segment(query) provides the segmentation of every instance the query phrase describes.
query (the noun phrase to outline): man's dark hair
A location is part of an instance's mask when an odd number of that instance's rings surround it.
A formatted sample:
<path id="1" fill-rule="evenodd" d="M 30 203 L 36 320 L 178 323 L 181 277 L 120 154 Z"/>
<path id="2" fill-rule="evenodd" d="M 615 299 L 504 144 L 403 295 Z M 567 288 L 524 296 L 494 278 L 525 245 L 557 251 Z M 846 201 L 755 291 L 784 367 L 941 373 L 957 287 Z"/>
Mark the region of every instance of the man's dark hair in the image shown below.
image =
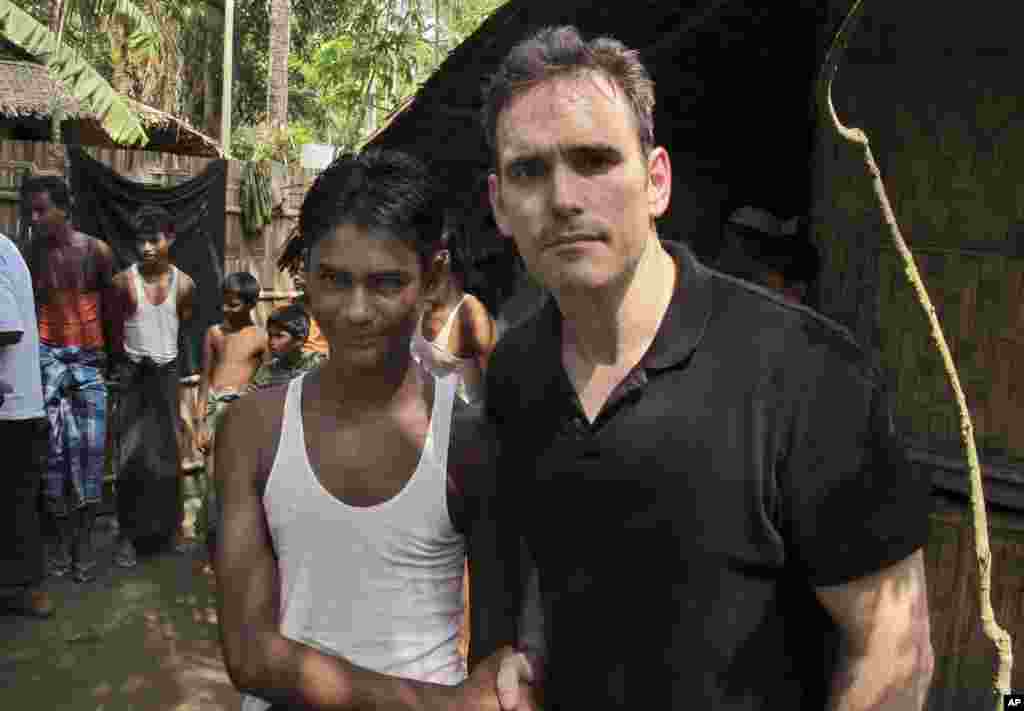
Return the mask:
<path id="1" fill-rule="evenodd" d="M 235 272 L 227 275 L 224 280 L 223 284 L 222 291 L 238 294 L 243 303 L 247 305 L 251 308 L 257 304 L 261 289 L 259 282 L 254 276 L 247 272 Z"/>
<path id="2" fill-rule="evenodd" d="M 309 269 L 309 254 L 318 241 L 340 226 L 354 225 L 367 230 L 381 230 L 408 244 L 418 253 L 425 270 L 442 245 L 443 212 L 439 208 L 437 184 L 423 163 L 411 156 L 397 151 L 371 148 L 356 154 L 345 154 L 337 158 L 317 177 L 302 203 L 297 229 L 290 238 L 278 263 L 281 269 L 296 270 L 302 265 Z"/>
<path id="3" fill-rule="evenodd" d="M 34 194 L 45 192 L 49 195 L 52 203 L 58 208 L 65 211 L 70 218 L 73 204 L 70 189 L 67 183 L 62 177 L 53 175 L 30 176 L 24 180 L 21 187 L 21 195 L 25 197 Z"/>
<path id="4" fill-rule="evenodd" d="M 132 220 L 132 227 L 136 234 L 154 234 L 162 232 L 166 235 L 174 235 L 174 226 L 171 214 L 163 207 L 153 204 L 148 204 L 140 207 L 134 214 Z"/>
<path id="5" fill-rule="evenodd" d="M 643 155 L 647 155 L 654 146 L 654 130 L 653 111 L 655 103 L 654 83 L 635 50 L 631 50 L 619 41 L 608 37 L 599 37 L 585 42 L 578 29 L 572 26 L 545 27 L 514 46 L 485 86 L 482 119 L 486 141 L 493 154 L 497 150 L 496 137 L 498 115 L 515 96 L 547 80 L 558 77 L 577 75 L 589 71 L 599 72 L 614 83 L 623 93 L 632 110 Z"/>
<path id="6" fill-rule="evenodd" d="M 268 318 L 266 323 L 268 328 L 274 326 L 289 334 L 301 343 L 305 343 L 310 329 L 310 319 L 304 308 L 297 304 L 289 304 L 275 310 Z"/>

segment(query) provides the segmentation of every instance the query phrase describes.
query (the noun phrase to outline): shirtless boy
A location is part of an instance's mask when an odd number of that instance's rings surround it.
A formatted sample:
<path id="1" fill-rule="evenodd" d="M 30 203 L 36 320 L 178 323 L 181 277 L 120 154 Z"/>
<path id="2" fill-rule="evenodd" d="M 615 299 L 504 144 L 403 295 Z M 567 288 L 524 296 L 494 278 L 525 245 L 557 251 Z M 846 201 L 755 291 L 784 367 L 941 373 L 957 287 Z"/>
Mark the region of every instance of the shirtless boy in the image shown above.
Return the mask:
<path id="1" fill-rule="evenodd" d="M 249 272 L 236 272 L 226 276 L 223 287 L 223 304 L 224 322 L 210 327 L 205 337 L 199 396 L 200 410 L 200 449 L 207 455 L 207 472 L 212 475 L 212 440 L 218 423 L 227 405 L 238 398 L 261 364 L 268 347 L 267 333 L 253 322 L 252 310 L 256 305 L 261 290 L 258 282 Z"/>

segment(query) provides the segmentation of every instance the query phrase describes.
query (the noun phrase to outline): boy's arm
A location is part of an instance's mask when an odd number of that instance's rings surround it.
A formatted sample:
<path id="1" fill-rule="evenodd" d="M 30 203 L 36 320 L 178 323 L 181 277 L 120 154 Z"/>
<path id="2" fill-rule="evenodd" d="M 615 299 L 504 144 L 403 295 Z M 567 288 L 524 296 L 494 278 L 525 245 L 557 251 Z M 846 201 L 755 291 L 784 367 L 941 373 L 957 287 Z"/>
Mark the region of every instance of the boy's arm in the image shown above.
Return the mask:
<path id="1" fill-rule="evenodd" d="M 270 391 L 252 396 L 246 407 L 231 407 L 226 413 L 216 441 L 217 484 L 220 507 L 220 538 L 215 552 L 220 628 L 225 661 L 231 679 L 239 690 L 274 703 L 314 710 L 437 711 L 498 711 L 495 681 L 503 656 L 493 656 L 461 686 L 449 687 L 393 677 L 363 669 L 340 657 L 331 656 L 284 637 L 279 630 L 279 573 L 262 503 L 262 486 L 269 469 L 267 452 L 277 444 L 272 419 L 280 417 L 282 392 Z"/>
<path id="2" fill-rule="evenodd" d="M 120 314 L 121 309 L 120 304 L 121 296 L 118 292 L 118 286 L 115 280 L 113 252 L 107 243 L 97 239 L 96 260 L 97 273 L 99 277 L 100 307 L 105 348 L 108 359 L 108 364 L 112 363 L 114 357 L 123 351 L 123 318 Z"/>
<path id="3" fill-rule="evenodd" d="M 208 328 L 204 337 L 199 386 L 197 409 L 199 420 L 197 429 L 205 436 L 205 424 L 211 376 L 215 366 L 216 350 L 215 345 L 216 331 L 219 327 L 215 325 Z"/>
<path id="4" fill-rule="evenodd" d="M 245 392 L 252 392 L 266 386 L 271 381 L 271 373 L 269 364 L 263 362 L 257 369 L 250 381 L 245 387 Z"/>
<path id="5" fill-rule="evenodd" d="M 190 321 L 193 317 L 195 296 L 195 284 L 191 277 L 179 269 L 180 282 L 178 296 L 178 311 L 179 321 L 183 323 Z"/>
<path id="6" fill-rule="evenodd" d="M 485 373 L 489 362 L 496 345 L 496 329 L 493 319 L 482 302 L 473 296 L 469 294 L 459 315 L 462 331 L 466 336 L 468 342 L 464 349 L 473 354 L 480 372 Z"/>
<path id="7" fill-rule="evenodd" d="M 113 365 L 113 361 L 124 352 L 124 325 L 126 318 L 135 310 L 134 301 L 130 287 L 130 274 L 126 271 L 122 271 L 112 277 L 110 285 L 105 291 L 102 297 L 102 307 L 104 314 L 106 349 L 111 358 L 110 365 Z"/>

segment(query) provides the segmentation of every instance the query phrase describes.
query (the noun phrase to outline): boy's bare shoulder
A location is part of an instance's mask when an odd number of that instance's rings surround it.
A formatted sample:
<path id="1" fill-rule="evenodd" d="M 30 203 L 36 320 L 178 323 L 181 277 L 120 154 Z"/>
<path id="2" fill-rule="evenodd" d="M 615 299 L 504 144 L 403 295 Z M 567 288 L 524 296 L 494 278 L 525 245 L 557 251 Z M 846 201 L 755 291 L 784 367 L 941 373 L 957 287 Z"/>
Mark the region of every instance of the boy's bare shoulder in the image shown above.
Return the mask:
<path id="1" fill-rule="evenodd" d="M 287 384 L 280 385 L 246 393 L 228 409 L 222 428 L 218 433 L 218 438 L 223 439 L 224 431 L 229 431 L 233 446 L 252 448 L 247 456 L 254 466 L 239 475 L 254 476 L 257 482 L 265 482 L 276 454 L 280 439 L 283 417 L 283 411 L 287 390 Z"/>
<path id="2" fill-rule="evenodd" d="M 131 274 L 131 268 L 129 267 L 114 274 L 111 281 L 114 286 L 125 287 L 130 284 Z"/>
<path id="3" fill-rule="evenodd" d="M 257 345 L 261 345 L 266 344 L 268 337 L 267 331 L 262 327 L 256 324 L 246 327 L 239 332 L 246 338 Z"/>
<path id="4" fill-rule="evenodd" d="M 224 332 L 221 324 L 214 324 L 209 326 L 206 333 L 209 340 L 216 346 L 223 342 L 224 336 Z"/>

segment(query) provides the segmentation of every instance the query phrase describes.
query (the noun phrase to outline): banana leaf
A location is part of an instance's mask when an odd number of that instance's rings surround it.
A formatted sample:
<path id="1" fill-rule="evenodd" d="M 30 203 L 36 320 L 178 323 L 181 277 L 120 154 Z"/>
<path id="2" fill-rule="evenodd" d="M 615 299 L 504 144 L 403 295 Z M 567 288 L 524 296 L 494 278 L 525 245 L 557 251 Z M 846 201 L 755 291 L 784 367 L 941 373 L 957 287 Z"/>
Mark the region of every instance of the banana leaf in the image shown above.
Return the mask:
<path id="1" fill-rule="evenodd" d="M 127 19 L 134 29 L 128 38 L 129 45 L 133 51 L 145 50 L 151 53 L 155 53 L 160 43 L 160 28 L 156 21 L 149 16 L 131 0 L 101 0 L 100 6 L 104 12 L 109 11 L 111 15 L 121 16 Z M 91 0 L 79 0 L 85 4 Z M 108 5 L 112 6 L 108 11 Z"/>
<path id="2" fill-rule="evenodd" d="M 128 145 L 146 145 L 148 138 L 140 118 L 129 106 L 127 102 L 80 54 L 63 44 L 58 45 L 56 37 L 48 28 L 8 0 L 0 0 L 0 34 L 44 63 L 66 91 L 99 119 L 103 127 L 115 142 Z"/>

